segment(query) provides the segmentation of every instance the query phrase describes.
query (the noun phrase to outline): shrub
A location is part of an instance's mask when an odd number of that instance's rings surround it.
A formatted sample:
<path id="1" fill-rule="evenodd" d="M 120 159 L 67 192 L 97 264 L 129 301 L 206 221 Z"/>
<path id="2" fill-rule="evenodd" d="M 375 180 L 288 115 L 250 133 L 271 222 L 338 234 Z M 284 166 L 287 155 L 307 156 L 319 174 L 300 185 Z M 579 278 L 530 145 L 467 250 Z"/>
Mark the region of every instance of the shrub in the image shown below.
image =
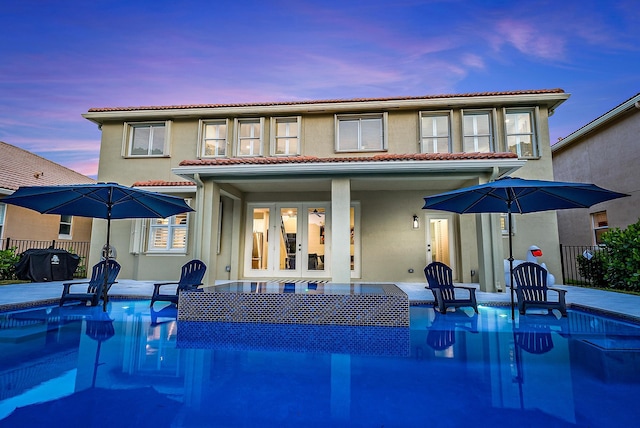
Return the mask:
<path id="1" fill-rule="evenodd" d="M 590 258 L 585 257 L 585 255 L 578 255 L 576 259 L 579 273 L 592 287 L 607 287 L 606 273 L 607 271 L 607 253 L 603 250 L 598 250 L 593 252 Z"/>
<path id="2" fill-rule="evenodd" d="M 634 224 L 630 225 L 624 230 L 618 228 L 614 228 L 603 234 L 602 239 L 607 248 L 607 256 L 605 279 L 611 288 L 640 292 L 640 220 Z"/>
<path id="3" fill-rule="evenodd" d="M 5 250 L 0 250 L 0 280 L 5 280 L 14 279 L 14 275 L 15 271 L 14 265 L 19 261 L 20 257 L 16 253 L 16 247 Z"/>

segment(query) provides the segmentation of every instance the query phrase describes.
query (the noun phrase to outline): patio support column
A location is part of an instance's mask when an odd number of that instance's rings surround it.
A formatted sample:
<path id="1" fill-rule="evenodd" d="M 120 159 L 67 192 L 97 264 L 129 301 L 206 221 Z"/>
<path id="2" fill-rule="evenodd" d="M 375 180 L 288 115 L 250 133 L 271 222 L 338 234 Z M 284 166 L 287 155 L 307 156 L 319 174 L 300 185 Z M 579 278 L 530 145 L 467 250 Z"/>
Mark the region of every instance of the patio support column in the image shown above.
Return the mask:
<path id="1" fill-rule="evenodd" d="M 331 269 L 332 281 L 338 283 L 350 283 L 351 279 L 350 232 L 350 205 L 351 201 L 350 192 L 350 180 L 346 178 L 338 178 L 332 180 L 331 207 Z"/>
<path id="2" fill-rule="evenodd" d="M 239 199 L 233 199 L 232 229 L 231 256 L 231 264 L 230 262 L 231 269 L 229 275 L 229 279 L 237 280 L 239 276 L 240 257 L 241 227 L 242 201 Z"/>
<path id="3" fill-rule="evenodd" d="M 214 284 L 215 278 L 217 255 L 218 229 L 218 223 L 220 219 L 220 188 L 218 184 L 212 181 L 205 181 L 203 188 L 203 205 L 201 214 L 202 218 L 202 230 L 195 230 L 194 233 L 200 233 L 202 237 L 200 244 L 200 258 L 207 266 L 207 270 L 203 282 L 205 284 Z"/>
<path id="4" fill-rule="evenodd" d="M 491 292 L 505 291 L 504 274 L 504 261 L 502 235 L 502 230 L 499 223 L 499 214 L 476 214 L 476 223 L 478 251 L 478 261 L 479 267 L 478 271 L 480 287 L 480 291 Z"/>

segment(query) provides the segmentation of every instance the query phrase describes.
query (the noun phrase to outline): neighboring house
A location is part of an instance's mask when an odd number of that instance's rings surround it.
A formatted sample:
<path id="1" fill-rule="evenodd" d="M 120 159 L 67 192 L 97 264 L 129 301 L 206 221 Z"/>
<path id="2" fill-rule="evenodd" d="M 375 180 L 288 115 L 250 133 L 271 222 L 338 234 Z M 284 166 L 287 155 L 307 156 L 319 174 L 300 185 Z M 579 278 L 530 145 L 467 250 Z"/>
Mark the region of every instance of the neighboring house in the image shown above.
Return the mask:
<path id="1" fill-rule="evenodd" d="M 94 183 L 95 180 L 15 146 L 0 141 L 0 249 L 5 249 L 8 241 L 10 247 L 12 241 L 63 241 L 86 242 L 91 240 L 92 219 L 88 218 L 56 215 L 44 215 L 32 210 L 12 205 L 2 203 L 2 198 L 13 193 L 21 186 L 37 186 L 67 184 Z"/>
<path id="2" fill-rule="evenodd" d="M 554 177 L 559 181 L 589 182 L 608 189 L 628 194 L 632 196 L 598 204 L 588 209 L 578 210 L 558 211 L 558 218 L 560 243 L 571 246 L 600 244 L 601 235 L 612 227 L 624 228 L 640 220 L 640 93 L 639 93 L 562 139 L 552 146 Z"/>
<path id="3" fill-rule="evenodd" d="M 506 252 L 503 218 L 498 214 L 464 215 L 422 210 L 424 196 L 493 180 L 504 175 L 553 180 L 547 116 L 570 96 L 557 89 L 389 98 L 115 108 L 93 108 L 83 115 L 103 130 L 98 179 L 178 195 L 190 201 L 196 212 L 161 220 L 114 222 L 111 242 L 115 244 L 122 267 L 121 276 L 142 279 L 176 278 L 181 264 L 196 257 L 208 264 L 206 281 L 229 279 L 323 279 L 341 283 L 353 281 L 424 282 L 423 269 L 430 260 L 441 260 L 453 267 L 456 281 L 479 282 L 483 291 L 504 290 L 503 260 Z M 515 216 L 515 256 L 523 259 L 529 246 L 535 243 L 545 250 L 545 261 L 552 271 L 560 269 L 556 217 L 554 212 Z M 99 249 L 105 238 L 96 228 L 91 249 Z"/>

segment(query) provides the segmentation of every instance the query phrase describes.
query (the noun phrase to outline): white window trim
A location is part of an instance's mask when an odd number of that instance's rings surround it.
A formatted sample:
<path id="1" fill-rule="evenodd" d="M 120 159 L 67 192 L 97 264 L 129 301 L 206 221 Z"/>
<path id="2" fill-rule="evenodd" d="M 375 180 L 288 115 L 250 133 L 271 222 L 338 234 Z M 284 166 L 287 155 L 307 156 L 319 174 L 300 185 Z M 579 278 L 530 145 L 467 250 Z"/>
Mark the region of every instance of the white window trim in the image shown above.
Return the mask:
<path id="1" fill-rule="evenodd" d="M 505 152 L 509 152 L 508 143 L 508 137 L 506 121 L 507 114 L 510 114 L 524 112 L 530 113 L 532 122 L 531 126 L 532 132 L 533 156 L 522 156 L 517 152 L 519 158 L 530 159 L 540 159 L 539 138 L 540 133 L 539 130 L 539 106 L 535 107 L 507 108 L 503 108 L 504 126 L 503 125 L 504 141 L 504 146 Z"/>
<path id="2" fill-rule="evenodd" d="M 592 227 L 592 237 L 593 245 L 603 245 L 597 243 L 597 231 L 604 230 L 609 230 L 610 226 L 609 225 L 607 212 L 606 210 L 602 210 L 600 211 L 594 212 L 590 214 Z M 607 225 L 605 226 L 597 226 L 595 221 L 596 219 L 596 215 L 601 214 L 599 213 L 604 213 L 607 218 Z"/>
<path id="3" fill-rule="evenodd" d="M 500 213 L 499 216 L 501 231 L 503 237 L 509 237 L 509 226 L 508 213 Z M 516 235 L 516 216 L 512 215 L 511 220 L 511 232 L 512 236 Z"/>
<path id="4" fill-rule="evenodd" d="M 301 136 L 302 130 L 301 123 L 302 121 L 301 116 L 287 116 L 285 117 L 272 117 L 270 120 L 270 155 L 273 156 L 283 157 L 300 155 L 301 145 Z M 280 120 L 296 120 L 297 124 L 297 148 L 295 152 L 290 152 L 286 154 L 276 154 L 276 149 L 277 145 L 276 143 L 278 135 L 277 134 L 277 122 Z"/>
<path id="5" fill-rule="evenodd" d="M 60 234 L 59 232 L 58 239 L 70 240 L 72 239 L 73 227 L 73 216 L 69 216 L 71 220 L 67 223 L 62 221 L 63 215 L 60 215 L 59 227 L 63 224 L 68 224 L 69 226 L 69 234 Z"/>
<path id="6" fill-rule="evenodd" d="M 123 132 L 122 157 L 129 158 L 133 158 L 170 157 L 170 145 L 171 125 L 172 121 L 165 121 L 133 122 L 124 122 Z M 165 135 L 163 153 L 162 155 L 131 155 L 133 133 L 134 127 L 151 126 L 153 125 L 164 125 L 165 131 Z"/>
<path id="7" fill-rule="evenodd" d="M 464 153 L 465 147 L 465 137 L 468 137 L 465 133 L 464 123 L 465 115 L 472 115 L 484 113 L 489 115 L 489 125 L 491 129 L 489 131 L 489 152 L 496 152 L 496 130 L 498 129 L 496 125 L 496 108 L 492 109 L 475 109 L 469 110 L 461 109 L 461 119 L 460 124 L 462 148 Z M 474 144 L 474 148 L 477 148 L 477 144 Z"/>
<path id="8" fill-rule="evenodd" d="M 425 150 L 425 145 L 424 140 L 430 137 L 425 137 L 422 127 L 422 117 L 439 117 L 444 116 L 448 117 L 448 131 L 447 135 L 448 141 L 448 153 L 453 153 L 452 138 L 452 133 L 453 113 L 450 109 L 445 111 L 421 111 L 419 114 L 419 145 L 421 153 L 436 153 L 434 152 Z"/>
<path id="9" fill-rule="evenodd" d="M 198 153 L 200 153 L 200 157 L 204 158 L 227 157 L 228 153 L 229 145 L 229 128 L 230 124 L 228 119 L 200 119 L 199 123 L 198 134 Z M 207 124 L 213 124 L 216 123 L 224 123 L 227 129 L 225 140 L 225 155 L 206 155 L 205 152 L 206 146 L 204 137 L 205 137 L 204 129 Z"/>
<path id="10" fill-rule="evenodd" d="M 381 113 L 353 114 L 334 114 L 334 121 L 335 137 L 334 148 L 337 153 L 359 152 L 375 152 L 386 151 L 388 146 L 388 112 L 383 112 Z M 339 132 L 339 126 L 340 120 L 357 119 L 361 119 L 363 118 L 381 118 L 383 130 L 382 135 L 382 147 L 373 149 L 340 149 L 339 144 L 340 139 Z"/>
<path id="11" fill-rule="evenodd" d="M 255 117 L 251 118 L 238 118 L 234 119 L 234 145 L 235 147 L 234 152 L 237 157 L 250 157 L 263 156 L 264 136 L 264 126 L 265 118 L 263 117 L 258 118 Z M 260 125 L 259 146 L 259 153 L 245 154 L 241 154 L 240 135 L 240 124 L 243 122 L 250 122 L 259 120 Z"/>
<path id="12" fill-rule="evenodd" d="M 191 213 L 187 212 L 186 222 L 184 227 L 186 228 L 185 243 L 184 248 L 172 249 L 160 249 L 150 248 L 153 230 L 152 219 L 137 219 L 132 222 L 132 227 L 130 241 L 130 254 L 138 254 L 143 251 L 146 255 L 179 254 L 187 254 L 189 246 L 189 237 L 191 229 Z M 184 198 L 187 205 L 192 206 L 192 198 Z M 168 227 L 170 232 L 171 226 L 161 226 Z"/>
<path id="13" fill-rule="evenodd" d="M 146 252 L 149 254 L 186 254 L 187 252 L 189 241 L 188 237 L 189 233 L 190 213 L 186 213 L 187 218 L 185 225 L 178 225 L 171 223 L 164 225 L 155 226 L 153 223 L 153 219 L 149 219 L 149 224 L 147 234 L 147 248 Z M 185 238 L 185 244 L 184 248 L 151 248 L 152 237 L 154 229 L 167 228 L 168 232 L 168 240 L 173 236 L 172 230 L 177 229 L 186 229 Z"/>

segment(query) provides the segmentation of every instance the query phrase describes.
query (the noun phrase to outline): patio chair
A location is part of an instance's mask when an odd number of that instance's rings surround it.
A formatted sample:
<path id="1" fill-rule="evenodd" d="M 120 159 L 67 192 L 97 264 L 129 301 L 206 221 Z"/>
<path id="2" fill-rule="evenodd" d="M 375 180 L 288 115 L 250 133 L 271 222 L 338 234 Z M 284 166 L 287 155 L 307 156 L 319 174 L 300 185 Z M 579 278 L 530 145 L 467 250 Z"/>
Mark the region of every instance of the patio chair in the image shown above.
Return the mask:
<path id="1" fill-rule="evenodd" d="M 565 318 L 567 314 L 565 299 L 566 290 L 547 286 L 547 270 L 538 264 L 530 262 L 523 262 L 513 269 L 513 275 L 518 307 L 520 314 L 524 315 L 529 308 L 537 308 L 546 309 L 550 312 L 554 309 L 558 309 Z M 558 295 L 558 301 L 548 301 L 548 291 L 555 291 Z"/>
<path id="2" fill-rule="evenodd" d="M 452 269 L 445 264 L 440 262 L 433 262 L 425 267 L 424 272 L 428 284 L 427 288 L 431 290 L 434 296 L 434 307 L 438 308 L 439 312 L 445 314 L 449 307 L 472 307 L 477 314 L 478 312 L 475 291 L 475 287 L 465 286 L 454 286 L 452 278 Z M 469 293 L 469 298 L 461 298 L 456 295 L 456 290 L 464 290 Z"/>
<path id="3" fill-rule="evenodd" d="M 525 351 L 532 354 L 543 354 L 550 351 L 554 346 L 549 325 L 542 323 L 531 322 L 525 321 L 530 317 L 525 317 L 521 319 L 518 327 L 514 333 L 516 345 Z"/>
<path id="4" fill-rule="evenodd" d="M 430 347 L 437 351 L 442 351 L 454 345 L 456 340 L 456 331 L 464 331 L 472 333 L 478 333 L 478 315 L 474 313 L 471 317 L 462 312 L 449 314 L 449 317 L 434 310 L 434 319 L 428 330 L 426 342 Z"/>
<path id="5" fill-rule="evenodd" d="M 80 281 L 63 283 L 63 289 L 59 304 L 61 306 L 68 301 L 79 301 L 90 304 L 95 307 L 103 297 L 103 288 L 105 284 L 105 267 L 106 265 L 104 261 L 101 261 L 92 267 L 92 274 L 89 281 Z M 106 284 L 108 293 L 111 287 L 115 282 L 121 268 L 120 264 L 111 258 L 108 262 L 108 274 Z M 82 285 L 87 284 L 86 292 L 72 292 L 72 286 Z"/>
<path id="6" fill-rule="evenodd" d="M 150 312 L 151 320 L 151 326 L 158 326 L 172 321 L 176 321 L 177 317 L 177 307 L 174 305 L 168 305 L 157 311 L 151 306 Z"/>
<path id="7" fill-rule="evenodd" d="M 151 308 L 156 301 L 166 301 L 178 305 L 179 294 L 181 291 L 192 290 L 196 290 L 199 285 L 202 285 L 202 280 L 206 271 L 206 266 L 202 261 L 194 259 L 188 262 L 182 266 L 180 279 L 176 282 L 166 282 L 154 284 L 154 289 L 150 305 Z M 159 291 L 165 285 L 177 285 L 175 293 L 169 294 L 163 294 Z"/>

